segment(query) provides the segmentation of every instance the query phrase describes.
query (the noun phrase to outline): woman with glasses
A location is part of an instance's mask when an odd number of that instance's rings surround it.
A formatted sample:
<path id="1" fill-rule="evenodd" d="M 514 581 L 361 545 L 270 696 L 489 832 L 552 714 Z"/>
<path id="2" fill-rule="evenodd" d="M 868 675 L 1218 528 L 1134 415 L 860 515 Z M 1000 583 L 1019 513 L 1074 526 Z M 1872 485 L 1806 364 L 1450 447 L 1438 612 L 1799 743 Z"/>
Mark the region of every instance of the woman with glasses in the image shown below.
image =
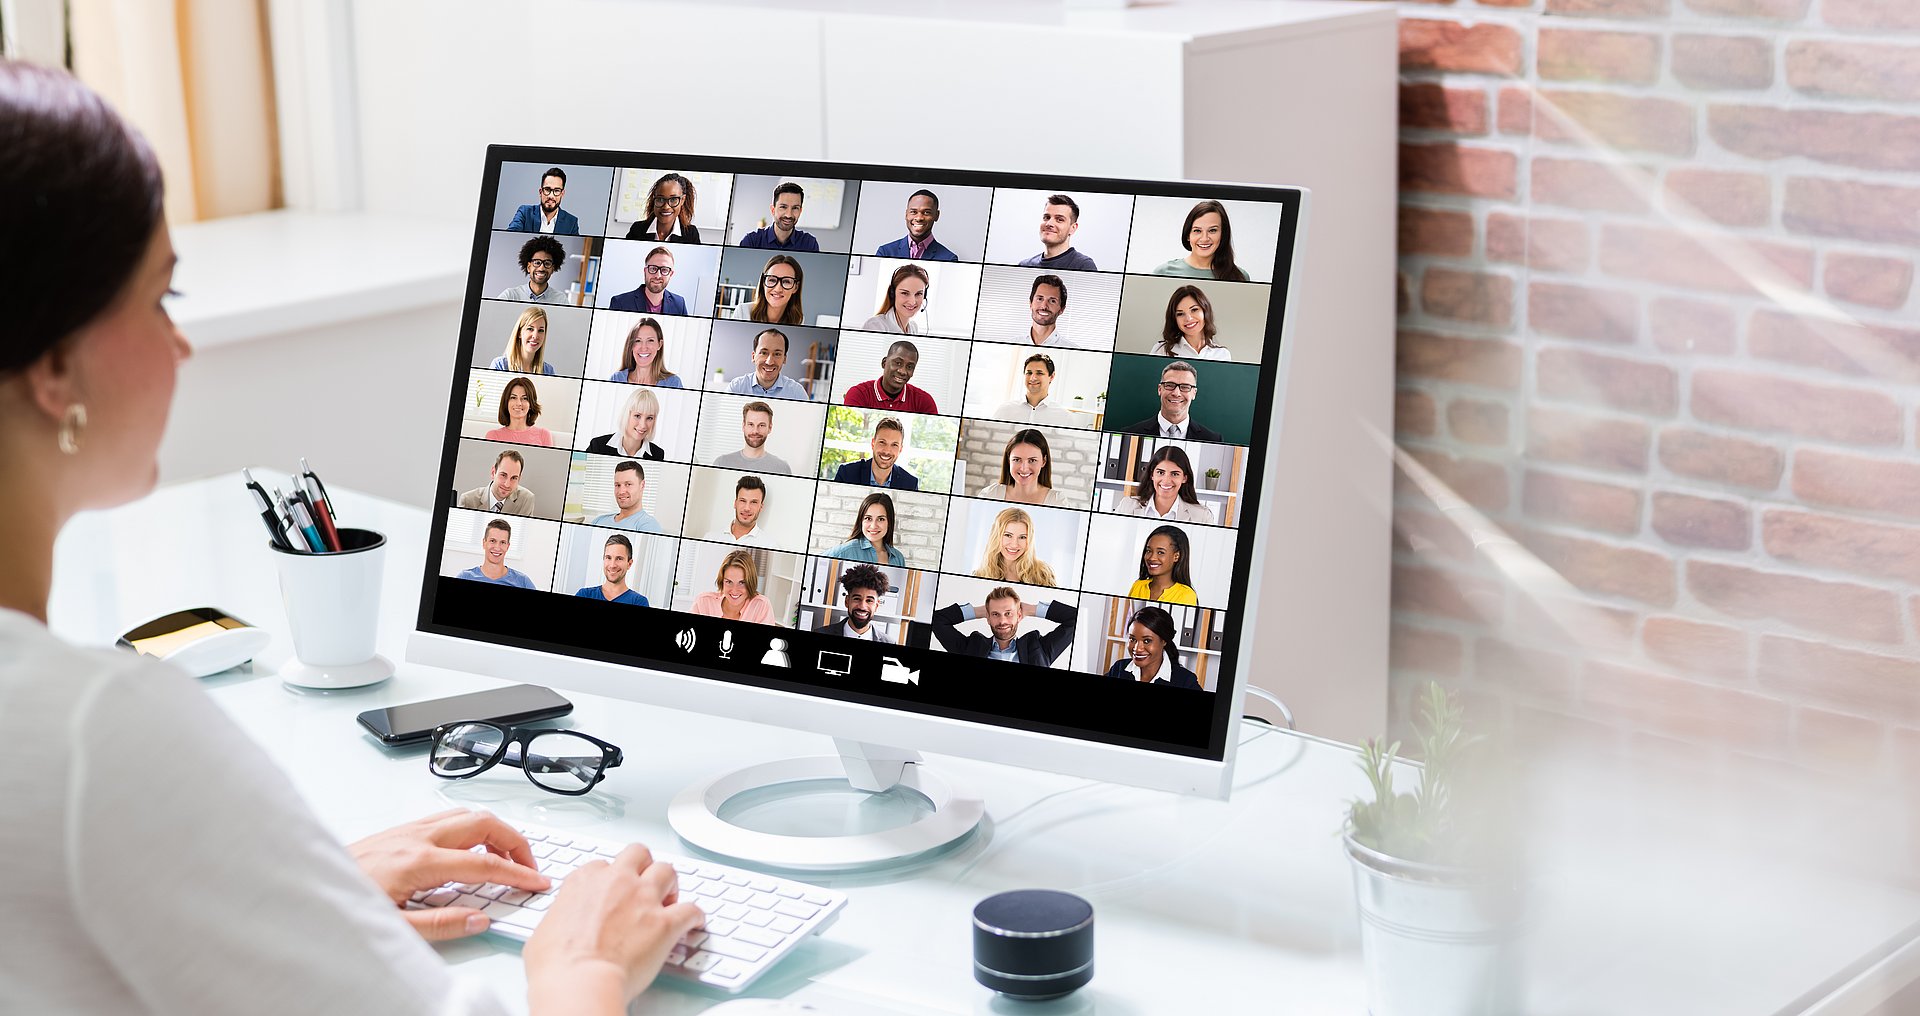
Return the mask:
<path id="1" fill-rule="evenodd" d="M 666 388 L 684 388 L 682 379 L 666 367 L 665 341 L 663 329 L 659 321 L 650 317 L 642 317 L 629 331 L 623 348 L 622 367 L 610 376 L 609 381 L 650 385 Z"/>
<path id="2" fill-rule="evenodd" d="M 541 412 L 536 390 L 531 380 L 524 377 L 514 377 L 505 384 L 499 403 L 498 418 L 501 426 L 485 433 L 485 439 L 551 447 L 553 442 L 552 433 L 546 428 L 534 426 Z"/>
<path id="3" fill-rule="evenodd" d="M 700 233 L 694 223 L 696 193 L 693 183 L 681 174 L 670 172 L 658 178 L 652 185 L 647 195 L 645 217 L 630 226 L 626 236 L 628 240 L 675 241 L 700 244 Z"/>
<path id="4" fill-rule="evenodd" d="M 305 804 L 275 762 L 184 674 L 147 656 L 68 645 L 46 629 L 55 537 L 75 513 L 127 503 L 151 491 L 179 364 L 191 351 L 165 308 L 175 257 L 162 211 L 162 180 L 153 150 L 96 95 L 60 71 L 0 61 L 0 217 L 10 225 L 0 241 L 0 270 L 24 278 L 42 261 L 88 264 L 88 286 L 24 290 L 9 304 L 9 327 L 0 342 L 0 463 L 27 478 L 0 501 L 0 605 L 0 741 L 21 764 L 0 768 L 0 846 L 16 874 L 0 883 L 0 912 L 20 930 L 0 952 L 0 978 L 8 1011 L 73 1014 L 306 1012 L 322 1013 L 497 1014 L 504 1008 L 485 988 L 456 977 L 426 942 L 480 933 L 490 920 L 476 909 L 402 910 L 413 894 L 453 880 L 546 891 L 527 840 L 498 817 L 462 809 L 439 813 L 343 847 Z M 615 1014 L 652 979 L 676 941 L 702 923 L 699 908 L 677 899 L 677 874 L 639 846 L 573 873 L 523 952 L 534 1014 Z"/>
<path id="5" fill-rule="evenodd" d="M 715 589 L 698 593 L 691 609 L 696 614 L 752 623 L 771 623 L 771 602 L 758 589 L 758 570 L 750 553 L 744 550 L 736 550 L 728 553 L 722 561 L 715 578 Z"/>
<path id="6" fill-rule="evenodd" d="M 615 420 L 616 432 L 596 436 L 589 440 L 586 451 L 590 453 L 612 455 L 635 459 L 664 460 L 664 449 L 652 441 L 660 413 L 659 398 L 648 388 L 634 389 L 624 402 Z"/>
<path id="7" fill-rule="evenodd" d="M 529 307 L 520 314 L 509 337 L 504 353 L 489 364 L 490 369 L 512 371 L 517 373 L 551 375 L 556 373 L 552 365 L 544 362 L 544 353 L 548 327 L 548 314 L 543 308 Z"/>
<path id="8" fill-rule="evenodd" d="M 1123 515 L 1142 516 L 1182 523 L 1216 524 L 1213 516 L 1197 497 L 1192 464 L 1185 451 L 1177 445 L 1163 444 L 1157 448 L 1141 472 L 1136 494 L 1132 496 L 1121 496 L 1115 508 L 1116 512 Z"/>
<path id="9" fill-rule="evenodd" d="M 1145 605 L 1134 612 L 1127 623 L 1127 654 L 1107 670 L 1106 676 L 1153 684 L 1169 684 L 1201 691 L 1202 685 L 1194 673 L 1181 665 L 1177 645 L 1177 628 L 1171 615 L 1163 608 Z"/>
<path id="10" fill-rule="evenodd" d="M 804 312 L 802 304 L 804 273 L 799 261 L 790 255 L 776 254 L 769 258 L 763 269 L 754 295 L 749 302 L 734 307 L 729 319 L 778 324 L 804 325 Z"/>

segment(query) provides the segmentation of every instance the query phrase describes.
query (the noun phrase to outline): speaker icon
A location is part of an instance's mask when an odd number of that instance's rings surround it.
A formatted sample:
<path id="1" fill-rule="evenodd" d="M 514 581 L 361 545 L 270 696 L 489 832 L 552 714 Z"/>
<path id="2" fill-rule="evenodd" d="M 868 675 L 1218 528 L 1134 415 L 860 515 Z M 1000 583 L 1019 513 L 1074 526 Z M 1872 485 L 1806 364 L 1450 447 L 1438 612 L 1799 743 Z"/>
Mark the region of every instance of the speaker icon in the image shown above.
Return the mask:
<path id="1" fill-rule="evenodd" d="M 675 638 L 676 643 L 684 652 L 691 653 L 697 644 L 697 636 L 695 631 L 689 627 L 680 631 Z"/>

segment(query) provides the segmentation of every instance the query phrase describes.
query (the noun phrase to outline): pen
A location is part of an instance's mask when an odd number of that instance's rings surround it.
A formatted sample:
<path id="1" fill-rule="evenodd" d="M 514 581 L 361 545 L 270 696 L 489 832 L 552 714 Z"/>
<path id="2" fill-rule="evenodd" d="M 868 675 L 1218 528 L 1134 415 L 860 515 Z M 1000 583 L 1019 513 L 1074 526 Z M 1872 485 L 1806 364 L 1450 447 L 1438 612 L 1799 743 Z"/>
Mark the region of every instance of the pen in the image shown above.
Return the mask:
<path id="1" fill-rule="evenodd" d="M 335 551 L 343 549 L 334 517 L 334 509 L 323 482 L 312 470 L 305 459 L 300 458 L 301 478 L 314 511 L 316 523 L 329 544 Z"/>
<path id="2" fill-rule="evenodd" d="M 277 516 L 287 537 L 288 549 L 300 553 L 313 553 L 312 549 L 307 543 L 303 535 L 296 532 L 291 510 L 291 503 L 288 497 L 281 492 L 279 488 L 273 490 L 273 500 Z"/>
<path id="3" fill-rule="evenodd" d="M 305 538 L 313 551 L 317 553 L 325 552 L 327 548 L 303 503 L 297 499 L 305 495 L 297 494 L 290 504 L 290 512 L 298 529 Z"/>
<path id="4" fill-rule="evenodd" d="M 297 504 L 305 510 L 310 523 L 320 537 L 320 550 L 324 552 L 341 550 L 336 536 L 330 536 L 331 525 L 321 523 L 322 513 L 307 490 L 305 482 L 299 475 L 292 475 L 289 480 L 293 488 L 293 498 Z"/>
<path id="5" fill-rule="evenodd" d="M 250 471 L 243 469 L 245 485 L 256 501 L 256 508 L 261 514 L 262 519 L 269 531 L 271 541 L 278 547 L 284 550 L 291 548 L 278 516 L 263 487 L 252 478 Z"/>

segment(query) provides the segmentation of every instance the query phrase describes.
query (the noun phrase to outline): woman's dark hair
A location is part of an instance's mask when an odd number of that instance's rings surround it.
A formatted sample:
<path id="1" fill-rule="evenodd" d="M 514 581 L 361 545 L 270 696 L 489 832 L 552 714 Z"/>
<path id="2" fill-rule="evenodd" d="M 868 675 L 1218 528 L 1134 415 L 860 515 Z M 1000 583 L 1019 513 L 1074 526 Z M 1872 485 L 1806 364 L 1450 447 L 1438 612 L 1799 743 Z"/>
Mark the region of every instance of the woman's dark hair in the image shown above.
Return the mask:
<path id="1" fill-rule="evenodd" d="M 514 377 L 506 383 L 501 394 L 498 409 L 498 421 L 504 427 L 511 423 L 508 407 L 512 394 L 517 387 L 524 388 L 529 407 L 525 422 L 530 428 L 535 424 L 541 410 L 536 388 L 531 380 L 525 377 Z"/>
<path id="2" fill-rule="evenodd" d="M 1143 542 L 1142 561 L 1137 578 L 1143 580 L 1150 579 L 1144 561 L 1145 546 L 1149 545 L 1154 537 L 1164 536 L 1168 538 L 1178 556 L 1172 567 L 1172 580 L 1176 583 L 1192 587 L 1189 563 L 1191 555 L 1189 541 L 1183 530 L 1171 525 L 1161 525 L 1152 530 L 1147 540 Z"/>
<path id="3" fill-rule="evenodd" d="M 876 492 L 866 496 L 854 518 L 850 540 L 864 539 L 862 520 L 870 507 L 878 505 L 884 508 L 887 519 L 887 532 L 882 545 L 879 549 L 883 554 L 894 547 L 896 524 L 896 514 L 894 504 L 890 496 L 886 493 Z"/>
<path id="4" fill-rule="evenodd" d="M 105 101 L 64 71 L 18 62 L 0 62 L 0 200 L 6 238 L 0 245 L 0 277 L 14 283 L 47 276 L 47 269 L 85 263 L 89 280 L 83 285 L 29 286 L 24 297 L 10 301 L 8 336 L 0 345 L 0 373 L 26 368 L 113 306 L 138 270 L 163 216 L 163 181 L 153 149 Z"/>
<path id="5" fill-rule="evenodd" d="M 784 254 L 776 254 L 769 258 L 757 279 L 749 310 L 749 317 L 751 321 L 793 325 L 804 325 L 804 312 L 802 308 L 804 285 L 804 270 L 797 258 Z M 788 265 L 795 272 L 793 293 L 780 320 L 773 323 L 768 316 L 767 303 L 765 299 L 766 287 L 764 279 L 772 267 L 778 265 Z"/>
<path id="6" fill-rule="evenodd" d="M 1135 611 L 1129 619 L 1129 627 L 1133 624 L 1140 624 L 1161 639 L 1166 647 L 1165 652 L 1170 662 L 1177 666 L 1181 663 L 1177 647 L 1177 629 L 1171 614 L 1163 608 L 1156 606 L 1144 606 Z"/>
<path id="7" fill-rule="evenodd" d="M 696 195 L 694 186 L 690 180 L 681 174 L 670 172 L 658 178 L 652 185 L 647 196 L 647 214 L 649 222 L 658 221 L 661 192 L 666 184 L 670 182 L 679 184 L 683 191 L 683 200 L 677 215 L 677 219 L 683 228 L 692 223 Z"/>
<path id="8" fill-rule="evenodd" d="M 1009 439 L 1003 450 L 1001 483 L 1010 489 L 1014 484 L 1010 466 L 1011 453 L 1014 448 L 1023 444 L 1034 446 L 1041 452 L 1044 459 L 1037 482 L 1040 487 L 1051 488 L 1051 451 L 1046 437 L 1040 430 L 1028 428 L 1018 431 Z"/>
<path id="9" fill-rule="evenodd" d="M 1142 505 L 1149 504 L 1153 499 L 1152 475 L 1155 467 L 1163 461 L 1170 462 L 1184 473 L 1184 479 L 1176 495 L 1181 501 L 1196 505 L 1200 504 L 1194 482 L 1194 469 L 1186 453 L 1177 445 L 1165 444 L 1158 447 L 1143 468 L 1139 480 L 1139 491 L 1137 499 Z"/>
<path id="10" fill-rule="evenodd" d="M 1217 328 L 1211 302 L 1198 286 L 1184 285 L 1175 289 L 1170 295 L 1165 311 L 1163 322 L 1162 340 L 1157 351 L 1161 355 L 1177 355 L 1177 348 L 1185 345 L 1185 338 L 1178 326 L 1176 318 L 1177 308 L 1183 299 L 1190 297 L 1195 301 L 1203 317 L 1203 338 L 1206 346 L 1213 346 Z"/>
<path id="11" fill-rule="evenodd" d="M 1217 214 L 1221 221 L 1221 235 L 1211 262 L 1211 267 L 1214 279 L 1229 281 L 1249 281 L 1247 273 L 1235 265 L 1231 237 L 1231 225 L 1226 209 L 1220 202 L 1213 200 L 1203 200 L 1195 205 L 1186 216 L 1181 232 L 1182 247 L 1191 251 L 1191 232 L 1194 222 L 1203 215 L 1210 213 Z"/>

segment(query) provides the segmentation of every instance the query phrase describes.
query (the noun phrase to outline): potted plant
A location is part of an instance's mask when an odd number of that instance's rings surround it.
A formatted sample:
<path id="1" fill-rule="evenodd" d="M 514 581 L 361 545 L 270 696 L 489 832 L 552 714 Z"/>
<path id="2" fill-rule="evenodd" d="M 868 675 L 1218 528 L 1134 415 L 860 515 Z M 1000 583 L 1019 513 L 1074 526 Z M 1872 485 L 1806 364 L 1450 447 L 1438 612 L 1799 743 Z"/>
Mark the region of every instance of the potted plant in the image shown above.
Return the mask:
<path id="1" fill-rule="evenodd" d="M 1221 471 L 1217 468 L 1210 468 L 1205 471 L 1205 484 L 1207 490 L 1217 490 L 1218 482 L 1221 476 Z"/>
<path id="2" fill-rule="evenodd" d="M 1485 776 L 1489 774 L 1481 737 L 1467 733 L 1462 705 L 1435 681 L 1423 688 L 1413 729 L 1422 750 L 1418 786 L 1410 792 L 1395 791 L 1393 773 L 1401 742 L 1367 741 L 1359 760 L 1373 793 L 1350 804 L 1343 840 L 1354 872 L 1371 1016 L 1503 1016 L 1521 1011 L 1517 956 L 1522 896 L 1513 843 Z"/>

